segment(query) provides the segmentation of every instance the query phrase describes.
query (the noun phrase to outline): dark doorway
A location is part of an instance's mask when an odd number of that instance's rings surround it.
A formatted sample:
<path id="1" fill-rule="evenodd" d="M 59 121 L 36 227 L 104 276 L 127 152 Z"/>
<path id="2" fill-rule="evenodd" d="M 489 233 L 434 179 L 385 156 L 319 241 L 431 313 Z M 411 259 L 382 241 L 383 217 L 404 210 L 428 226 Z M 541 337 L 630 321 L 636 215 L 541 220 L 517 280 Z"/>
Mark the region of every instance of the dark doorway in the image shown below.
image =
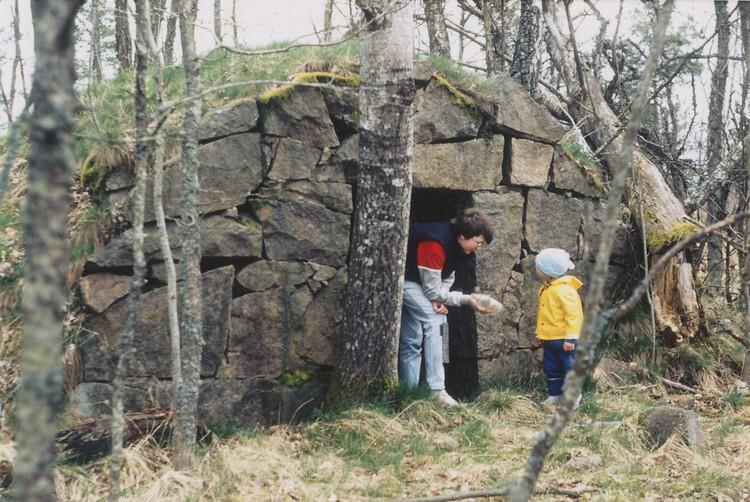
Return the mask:
<path id="1" fill-rule="evenodd" d="M 477 337 L 475 315 L 472 309 L 461 307 L 450 307 L 448 316 L 449 326 L 449 346 L 450 362 L 445 365 L 446 379 L 446 389 L 454 398 L 465 398 L 472 397 L 478 389 Z M 472 192 L 441 189 L 414 189 L 412 193 L 410 223 L 420 223 L 450 220 L 462 210 L 473 205 Z M 472 259 L 464 262 L 456 271 L 456 280 L 452 289 L 468 293 L 474 292 L 476 284 L 476 261 Z"/>

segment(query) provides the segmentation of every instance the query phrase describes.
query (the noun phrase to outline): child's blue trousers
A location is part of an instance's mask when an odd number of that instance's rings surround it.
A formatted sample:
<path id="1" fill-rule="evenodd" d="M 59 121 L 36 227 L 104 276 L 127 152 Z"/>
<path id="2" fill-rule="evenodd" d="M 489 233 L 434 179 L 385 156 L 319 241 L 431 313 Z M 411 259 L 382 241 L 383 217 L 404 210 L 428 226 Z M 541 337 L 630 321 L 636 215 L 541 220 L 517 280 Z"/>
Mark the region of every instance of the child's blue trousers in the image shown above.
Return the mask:
<path id="1" fill-rule="evenodd" d="M 547 377 L 548 390 L 549 396 L 560 396 L 562 392 L 565 376 L 570 369 L 572 369 L 576 354 L 576 350 L 568 351 L 563 351 L 563 343 L 568 342 L 573 343 L 577 348 L 577 340 L 573 339 L 568 340 L 562 339 L 557 340 L 543 340 L 543 360 L 542 367 L 544 372 Z"/>

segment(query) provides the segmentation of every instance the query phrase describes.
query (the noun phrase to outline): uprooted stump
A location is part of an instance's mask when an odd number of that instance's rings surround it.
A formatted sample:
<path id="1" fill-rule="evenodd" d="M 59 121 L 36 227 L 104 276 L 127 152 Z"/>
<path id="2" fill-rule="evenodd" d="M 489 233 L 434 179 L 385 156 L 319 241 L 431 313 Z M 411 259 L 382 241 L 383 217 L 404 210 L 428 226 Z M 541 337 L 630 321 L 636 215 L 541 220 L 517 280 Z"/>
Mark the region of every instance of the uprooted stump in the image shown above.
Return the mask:
<path id="1" fill-rule="evenodd" d="M 658 406 L 645 410 L 638 421 L 648 434 L 654 447 L 657 448 L 664 444 L 670 437 L 676 434 L 691 448 L 701 448 L 706 446 L 707 442 L 701 426 L 698 414 L 693 411 L 670 406 Z"/>
<path id="2" fill-rule="evenodd" d="M 59 432 L 56 437 L 59 452 L 71 461 L 85 462 L 106 455 L 111 451 L 112 433 L 111 417 L 96 419 L 91 419 Z M 123 434 L 123 445 L 129 445 L 145 438 L 149 438 L 159 445 L 168 445 L 173 432 L 172 428 L 171 411 L 167 409 L 153 409 L 135 413 L 126 413 Z M 208 431 L 205 427 L 199 424 L 197 434 L 200 439 L 208 436 Z"/>

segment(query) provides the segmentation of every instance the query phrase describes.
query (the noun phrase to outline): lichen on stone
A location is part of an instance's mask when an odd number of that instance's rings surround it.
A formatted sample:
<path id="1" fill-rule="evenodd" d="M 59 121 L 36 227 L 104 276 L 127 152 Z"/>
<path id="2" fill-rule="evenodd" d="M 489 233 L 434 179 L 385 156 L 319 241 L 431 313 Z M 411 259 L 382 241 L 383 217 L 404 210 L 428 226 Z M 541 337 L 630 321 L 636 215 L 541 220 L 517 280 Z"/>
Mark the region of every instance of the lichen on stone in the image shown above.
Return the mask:
<path id="1" fill-rule="evenodd" d="M 683 222 L 675 225 L 668 230 L 663 232 L 657 231 L 646 231 L 646 240 L 649 251 L 653 253 L 658 252 L 675 243 L 688 237 L 697 231 L 699 227 L 693 223 L 687 222 Z"/>
<path id="2" fill-rule="evenodd" d="M 353 74 L 345 75 L 328 72 L 317 71 L 315 72 L 303 72 L 295 74 L 289 84 L 285 84 L 269 90 L 259 96 L 258 101 L 264 104 L 268 104 L 276 100 L 286 98 L 298 84 L 315 83 L 329 83 L 349 87 L 358 87 L 360 83 L 359 75 Z"/>
<path id="3" fill-rule="evenodd" d="M 310 371 L 303 369 L 296 369 L 294 370 L 290 370 L 284 373 L 281 378 L 281 383 L 282 385 L 291 387 L 298 386 L 312 379 L 314 377 Z"/>
<path id="4" fill-rule="evenodd" d="M 451 96 L 452 103 L 458 106 L 466 108 L 475 108 L 476 102 L 472 98 L 455 87 L 446 77 L 439 73 L 434 73 L 433 77 L 437 85 L 447 90 Z"/>

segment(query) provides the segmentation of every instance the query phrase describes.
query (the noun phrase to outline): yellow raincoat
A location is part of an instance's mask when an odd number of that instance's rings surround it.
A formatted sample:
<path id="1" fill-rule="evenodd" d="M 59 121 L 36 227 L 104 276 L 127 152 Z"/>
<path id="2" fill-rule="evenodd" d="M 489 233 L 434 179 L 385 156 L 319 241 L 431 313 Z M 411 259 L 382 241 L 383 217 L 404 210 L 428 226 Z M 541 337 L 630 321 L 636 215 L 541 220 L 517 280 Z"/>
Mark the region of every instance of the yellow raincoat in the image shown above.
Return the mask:
<path id="1" fill-rule="evenodd" d="M 537 338 L 541 340 L 577 339 L 581 332 L 583 320 L 583 313 L 581 300 L 577 290 L 582 287 L 582 282 L 576 277 L 566 275 L 545 284 L 539 289 L 539 300 L 537 322 Z"/>

